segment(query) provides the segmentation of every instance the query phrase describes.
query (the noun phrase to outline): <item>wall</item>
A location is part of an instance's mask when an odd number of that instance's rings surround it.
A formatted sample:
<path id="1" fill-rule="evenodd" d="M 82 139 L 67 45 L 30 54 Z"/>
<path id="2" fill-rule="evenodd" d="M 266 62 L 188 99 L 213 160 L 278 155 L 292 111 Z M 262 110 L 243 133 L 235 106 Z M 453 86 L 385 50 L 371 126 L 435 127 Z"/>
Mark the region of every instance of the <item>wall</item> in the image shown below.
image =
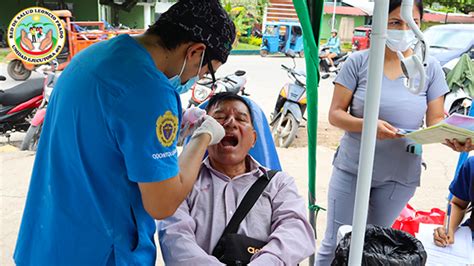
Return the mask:
<path id="1" fill-rule="evenodd" d="M 4 29 L 8 26 L 11 20 L 17 13 L 26 8 L 34 5 L 36 1 L 32 0 L 28 0 L 16 1 L 9 0 L 5 1 L 2 1 L 0 11 L 0 27 Z"/>
<path id="2" fill-rule="evenodd" d="M 95 21 L 99 20 L 99 11 L 98 0 L 66 0 L 66 3 L 73 3 L 73 15 L 77 21 Z M 33 6 L 35 6 L 36 0 L 4 0 L 0 9 L 0 28 L 7 28 L 11 20 L 17 13 L 26 8 Z M 144 7 L 137 5 L 129 12 L 121 11 L 119 12 L 120 22 L 125 25 L 132 27 L 135 26 L 138 28 L 144 28 L 144 19 L 143 17 Z M 154 8 L 152 8 L 152 23 L 154 20 Z"/>
<path id="3" fill-rule="evenodd" d="M 73 3 L 73 15 L 77 21 L 95 21 L 99 20 L 98 0 L 66 0 L 67 3 Z"/>
<path id="4" fill-rule="evenodd" d="M 131 28 L 140 28 L 140 29 L 144 28 L 144 8 L 143 6 L 136 5 L 130 12 L 120 11 L 119 12 L 119 20 L 122 24 L 127 26 Z M 152 16 L 152 20 L 153 22 L 153 18 Z"/>
<path id="5" fill-rule="evenodd" d="M 323 40 L 327 40 L 330 36 L 331 34 L 332 14 L 324 14 L 323 16 L 321 32 L 321 39 Z M 348 16 L 336 15 L 336 25 L 335 25 L 337 30 L 339 31 L 343 30 L 340 28 L 341 22 L 341 18 L 344 17 L 349 17 L 354 19 L 354 27 L 362 26 L 365 25 L 366 19 L 365 17 L 361 16 Z M 352 34 L 351 36 L 340 36 L 343 42 L 344 41 L 348 41 L 352 38 Z M 351 32 L 354 30 L 352 29 L 348 29 L 344 30 L 347 32 L 347 31 Z"/>
<path id="6" fill-rule="evenodd" d="M 17 13 L 26 8 L 30 7 L 35 6 L 37 0 L 5 0 L 7 1 L 2 1 L 2 5 L 0 9 L 0 27 L 8 27 L 11 20 Z M 98 0 L 66 0 L 66 3 L 73 3 L 73 15 L 77 21 L 91 20 L 98 20 Z"/>

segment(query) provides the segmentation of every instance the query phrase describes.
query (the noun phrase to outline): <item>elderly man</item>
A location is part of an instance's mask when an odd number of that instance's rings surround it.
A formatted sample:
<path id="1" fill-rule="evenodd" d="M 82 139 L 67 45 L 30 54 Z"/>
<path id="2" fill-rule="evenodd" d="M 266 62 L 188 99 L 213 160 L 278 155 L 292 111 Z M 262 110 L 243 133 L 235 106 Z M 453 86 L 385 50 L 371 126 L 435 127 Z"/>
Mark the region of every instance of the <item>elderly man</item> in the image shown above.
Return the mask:
<path id="1" fill-rule="evenodd" d="M 256 133 L 253 127 L 250 107 L 242 97 L 229 93 L 220 93 L 211 98 L 206 111 L 225 128 L 226 135 L 219 144 L 208 147 L 209 156 L 203 161 L 197 181 L 192 191 L 174 215 L 159 223 L 159 237 L 164 260 L 167 265 L 223 265 L 217 258 L 211 255 L 223 232 L 248 190 L 261 176 L 269 171 L 247 154 L 256 141 Z M 303 198 L 299 195 L 293 178 L 284 172 L 278 172 L 270 181 L 252 208 L 240 224 L 237 233 L 260 240 L 266 243 L 261 249 L 252 256 L 249 265 L 295 265 L 312 254 L 315 248 L 314 234 L 312 228 L 306 219 L 306 213 Z"/>

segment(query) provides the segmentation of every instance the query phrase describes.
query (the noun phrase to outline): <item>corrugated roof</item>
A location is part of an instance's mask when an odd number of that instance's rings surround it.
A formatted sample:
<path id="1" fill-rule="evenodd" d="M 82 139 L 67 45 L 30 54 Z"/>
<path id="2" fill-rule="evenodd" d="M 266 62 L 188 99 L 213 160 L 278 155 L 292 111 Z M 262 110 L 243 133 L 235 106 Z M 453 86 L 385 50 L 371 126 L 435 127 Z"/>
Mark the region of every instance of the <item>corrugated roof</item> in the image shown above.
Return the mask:
<path id="1" fill-rule="evenodd" d="M 345 6 L 336 6 L 336 14 L 339 15 L 343 15 L 362 16 L 368 16 L 368 14 L 364 12 L 364 11 L 360 9 L 355 7 Z M 324 13 L 328 14 L 332 14 L 333 12 L 333 6 L 331 5 L 325 5 L 324 8 Z"/>
<path id="2" fill-rule="evenodd" d="M 474 23 L 474 16 L 463 16 L 452 14 L 448 14 L 447 23 L 470 23 L 470 24 Z M 423 16 L 423 21 L 428 22 L 439 22 L 444 23 L 446 20 L 446 16 L 445 14 L 425 13 Z"/>

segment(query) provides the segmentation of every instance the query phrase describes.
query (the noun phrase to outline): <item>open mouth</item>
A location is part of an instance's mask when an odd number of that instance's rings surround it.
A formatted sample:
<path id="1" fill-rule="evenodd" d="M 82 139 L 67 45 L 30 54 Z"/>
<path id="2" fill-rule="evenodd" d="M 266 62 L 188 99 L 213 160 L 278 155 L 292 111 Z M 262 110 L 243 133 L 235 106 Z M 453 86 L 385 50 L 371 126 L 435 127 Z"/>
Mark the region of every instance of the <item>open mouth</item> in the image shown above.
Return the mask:
<path id="1" fill-rule="evenodd" d="M 232 135 L 226 135 L 221 141 L 220 143 L 225 147 L 234 147 L 238 145 L 238 141 L 239 142 L 237 137 Z"/>

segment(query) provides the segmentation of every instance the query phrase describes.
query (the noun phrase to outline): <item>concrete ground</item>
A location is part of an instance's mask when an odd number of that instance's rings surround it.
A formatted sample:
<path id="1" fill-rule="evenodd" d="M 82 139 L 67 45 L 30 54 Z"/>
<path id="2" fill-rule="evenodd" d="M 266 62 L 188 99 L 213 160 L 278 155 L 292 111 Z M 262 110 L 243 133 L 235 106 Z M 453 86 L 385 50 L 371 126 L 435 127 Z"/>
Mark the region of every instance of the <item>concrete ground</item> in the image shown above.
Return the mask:
<path id="1" fill-rule="evenodd" d="M 13 265 L 12 256 L 23 210 L 35 154 L 31 152 L 24 152 L 18 151 L 13 147 L 5 145 L 5 139 L 0 137 L 0 265 Z M 218 75 L 223 75 L 239 69 L 246 70 L 248 74 L 247 92 L 251 94 L 251 98 L 258 102 L 268 116 L 271 112 L 279 90 L 288 80 L 285 72 L 280 69 L 280 64 L 292 65 L 292 60 L 288 58 L 278 57 L 261 58 L 257 56 L 231 56 L 227 64 L 220 69 Z M 422 184 L 410 202 L 415 209 L 428 210 L 435 207 L 445 209 L 446 202 L 447 188 L 453 176 L 454 170 L 457 163 L 458 154 L 443 145 L 434 144 L 424 147 L 424 158 L 428 165 L 428 169 L 422 172 Z M 278 149 L 279 156 L 284 170 L 295 177 L 300 194 L 305 198 L 308 192 L 307 157 L 307 147 Z M 317 157 L 317 177 L 316 188 L 317 203 L 322 206 L 326 206 L 327 188 L 331 171 L 331 163 L 334 152 L 333 146 L 318 142 Z M 321 82 L 319 92 L 319 115 L 320 125 L 327 125 L 327 114 L 332 94 L 332 78 Z M 327 213 L 323 212 L 318 216 L 317 225 L 318 238 L 322 238 L 324 231 Z M 16 83 L 8 80 L 0 85 L 4 89 Z M 304 59 L 296 59 L 298 68 L 304 69 Z M 12 138 L 17 141 L 21 141 L 23 133 L 15 133 Z M 5 64 L 0 64 L 0 75 L 6 75 L 6 68 Z M 183 105 L 187 105 L 189 94 L 182 97 Z M 156 265 L 163 265 L 160 254 Z M 336 131 L 330 131 L 326 134 L 341 134 Z"/>

